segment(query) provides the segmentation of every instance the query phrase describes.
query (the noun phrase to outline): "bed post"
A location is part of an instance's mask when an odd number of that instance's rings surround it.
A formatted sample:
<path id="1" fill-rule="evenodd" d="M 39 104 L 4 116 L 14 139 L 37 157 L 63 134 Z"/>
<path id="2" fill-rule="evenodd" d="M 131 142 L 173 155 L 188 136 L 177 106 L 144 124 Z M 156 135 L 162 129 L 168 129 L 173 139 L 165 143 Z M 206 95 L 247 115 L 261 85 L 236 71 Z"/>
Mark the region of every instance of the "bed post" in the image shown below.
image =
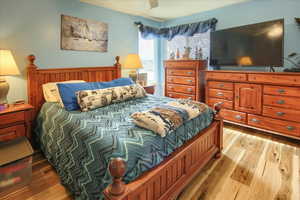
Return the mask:
<path id="1" fill-rule="evenodd" d="M 214 119 L 219 122 L 219 133 L 217 135 L 217 139 L 216 137 L 217 143 L 217 144 L 219 151 L 215 156 L 215 158 L 220 158 L 222 153 L 223 145 L 223 125 L 224 127 L 223 119 L 220 113 L 220 112 L 222 108 L 222 104 L 224 103 L 215 103 L 213 109 L 214 107 L 215 114 Z"/>
<path id="2" fill-rule="evenodd" d="M 114 65 L 117 69 L 117 78 L 120 78 L 121 76 L 121 65 L 119 61 L 120 61 L 120 57 L 118 56 L 116 56 L 115 58 L 115 62 L 116 61 Z"/>
<path id="3" fill-rule="evenodd" d="M 125 174 L 126 170 L 126 165 L 125 161 L 121 158 L 112 158 L 109 164 L 109 169 L 110 173 L 113 178 L 113 182 L 105 189 L 104 194 L 105 195 L 107 200 L 113 199 L 111 198 L 113 197 L 118 197 L 118 199 L 122 199 L 121 196 L 125 193 L 126 189 L 126 186 L 122 179 Z"/>
<path id="4" fill-rule="evenodd" d="M 29 62 L 29 63 L 27 67 L 27 78 L 28 78 L 27 82 L 28 82 L 27 86 L 28 96 L 28 100 L 29 104 L 33 105 L 34 107 L 34 116 L 36 116 L 37 108 L 37 104 L 35 96 L 36 96 L 38 91 L 37 90 L 37 67 L 34 63 L 36 59 L 36 57 L 32 54 L 28 56 L 27 59 Z"/>

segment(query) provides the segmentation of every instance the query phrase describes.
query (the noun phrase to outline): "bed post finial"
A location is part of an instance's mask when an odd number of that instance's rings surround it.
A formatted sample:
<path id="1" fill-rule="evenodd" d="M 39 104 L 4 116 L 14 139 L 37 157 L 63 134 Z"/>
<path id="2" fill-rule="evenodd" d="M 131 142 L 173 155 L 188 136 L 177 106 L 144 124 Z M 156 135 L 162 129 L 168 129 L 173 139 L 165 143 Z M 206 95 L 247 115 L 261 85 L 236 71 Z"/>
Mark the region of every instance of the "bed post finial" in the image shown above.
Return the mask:
<path id="1" fill-rule="evenodd" d="M 120 78 L 121 76 L 121 65 L 119 61 L 120 61 L 120 56 L 116 56 L 115 59 L 115 64 L 114 64 L 117 69 L 117 78 Z"/>
<path id="2" fill-rule="evenodd" d="M 36 59 L 35 55 L 32 54 L 27 57 L 27 58 L 29 62 L 29 63 L 28 67 L 32 67 L 36 68 L 35 64 L 34 63 Z"/>
<path id="3" fill-rule="evenodd" d="M 119 196 L 123 194 L 124 194 L 125 190 L 126 190 L 126 186 L 122 180 L 122 178 L 125 174 L 126 170 L 126 165 L 125 161 L 121 158 L 112 158 L 109 165 L 109 169 L 110 173 L 113 178 L 113 183 L 109 185 L 108 189 L 107 191 L 109 195 L 115 196 Z"/>

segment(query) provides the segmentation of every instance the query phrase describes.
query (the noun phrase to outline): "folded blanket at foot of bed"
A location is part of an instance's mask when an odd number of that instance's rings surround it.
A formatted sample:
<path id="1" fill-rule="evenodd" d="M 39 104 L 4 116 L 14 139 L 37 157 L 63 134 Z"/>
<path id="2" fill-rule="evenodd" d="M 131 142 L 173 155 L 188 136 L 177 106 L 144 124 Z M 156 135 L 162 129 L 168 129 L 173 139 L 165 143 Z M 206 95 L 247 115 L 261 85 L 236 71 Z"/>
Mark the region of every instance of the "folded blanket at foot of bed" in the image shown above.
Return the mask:
<path id="1" fill-rule="evenodd" d="M 142 112 L 136 112 L 131 115 L 134 123 L 138 126 L 143 128 L 148 129 L 158 134 L 162 137 L 165 137 L 167 133 L 175 130 L 183 124 L 183 123 L 196 117 L 208 109 L 208 107 L 206 104 L 186 99 L 181 99 L 156 107 L 150 109 Z"/>

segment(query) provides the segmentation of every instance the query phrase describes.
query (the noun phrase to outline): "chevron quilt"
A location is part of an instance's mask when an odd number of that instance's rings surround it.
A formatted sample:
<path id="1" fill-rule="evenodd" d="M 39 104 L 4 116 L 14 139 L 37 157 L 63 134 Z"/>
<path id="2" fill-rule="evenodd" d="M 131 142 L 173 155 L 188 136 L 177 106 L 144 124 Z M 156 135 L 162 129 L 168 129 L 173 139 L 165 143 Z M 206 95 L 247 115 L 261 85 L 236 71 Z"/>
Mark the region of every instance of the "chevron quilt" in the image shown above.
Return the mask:
<path id="1" fill-rule="evenodd" d="M 177 148 L 190 139 L 203 129 L 207 127 L 211 124 L 213 117 L 213 110 L 207 109 L 199 116 L 185 123 L 174 131 L 169 133 L 163 138 L 159 136 L 151 131 L 135 126 L 130 115 L 135 112 L 139 111 L 143 111 L 152 107 L 167 103 L 175 100 L 164 97 L 157 97 L 149 95 L 146 97 L 127 101 L 109 105 L 92 111 L 86 112 L 73 111 L 69 112 L 60 107 L 58 103 L 45 103 L 42 107 L 37 119 L 37 125 L 35 131 L 38 144 L 46 157 L 56 170 L 60 177 L 62 182 L 73 195 L 75 199 L 82 200 L 88 199 L 91 200 L 104 198 L 101 193 L 106 186 L 111 183 L 111 179 L 108 169 L 108 165 L 111 158 L 117 157 L 121 157 L 127 162 L 127 170 L 124 179 L 126 183 L 132 181 L 142 174 L 160 163 Z"/>

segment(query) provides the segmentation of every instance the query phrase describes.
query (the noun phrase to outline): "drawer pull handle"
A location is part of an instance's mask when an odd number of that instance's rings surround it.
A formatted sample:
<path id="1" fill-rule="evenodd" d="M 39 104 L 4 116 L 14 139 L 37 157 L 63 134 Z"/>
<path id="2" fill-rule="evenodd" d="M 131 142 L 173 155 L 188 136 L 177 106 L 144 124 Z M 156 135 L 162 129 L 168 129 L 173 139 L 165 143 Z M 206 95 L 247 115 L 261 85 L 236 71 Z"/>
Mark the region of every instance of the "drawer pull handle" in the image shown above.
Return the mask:
<path id="1" fill-rule="evenodd" d="M 293 126 L 287 126 L 286 128 L 290 131 L 296 130 L 295 129 L 295 127 Z"/>
<path id="2" fill-rule="evenodd" d="M 188 88 L 187 90 L 188 92 L 192 92 L 192 88 Z"/>
<path id="3" fill-rule="evenodd" d="M 242 116 L 238 115 L 237 115 L 234 117 L 238 120 L 241 120 L 242 118 Z"/>
<path id="4" fill-rule="evenodd" d="M 258 123 L 261 121 L 255 118 L 254 118 L 250 120 L 253 122 Z"/>
<path id="5" fill-rule="evenodd" d="M 186 73 L 190 75 L 193 73 L 189 71 L 189 72 Z"/>
<path id="6" fill-rule="evenodd" d="M 282 116 L 286 114 L 283 112 L 277 112 L 276 115 L 278 116 Z"/>
<path id="7" fill-rule="evenodd" d="M 187 82 L 192 82 L 192 80 L 187 80 Z"/>
<path id="8" fill-rule="evenodd" d="M 223 84 L 219 84 L 219 87 L 224 87 L 226 85 Z"/>
<path id="9" fill-rule="evenodd" d="M 282 94 L 286 92 L 285 91 L 284 89 L 278 89 L 278 93 Z"/>
<path id="10" fill-rule="evenodd" d="M 223 96 L 225 95 L 221 92 L 219 92 L 215 95 L 219 96 Z"/>
<path id="11" fill-rule="evenodd" d="M 282 104 L 280 105 L 285 104 L 285 101 L 283 100 L 279 100 L 278 99 L 277 104 Z"/>

